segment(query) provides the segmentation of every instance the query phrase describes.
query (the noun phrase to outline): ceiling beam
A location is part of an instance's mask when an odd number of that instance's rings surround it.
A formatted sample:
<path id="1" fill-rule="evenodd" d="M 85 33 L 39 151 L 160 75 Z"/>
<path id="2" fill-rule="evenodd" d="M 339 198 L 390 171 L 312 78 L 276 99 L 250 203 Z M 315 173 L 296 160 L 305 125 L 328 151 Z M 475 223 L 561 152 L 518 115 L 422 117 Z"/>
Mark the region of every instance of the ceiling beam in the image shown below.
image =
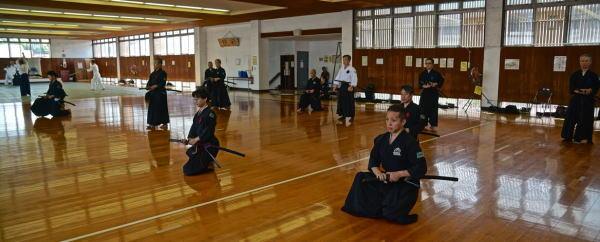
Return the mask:
<path id="1" fill-rule="evenodd" d="M 170 17 L 188 18 L 197 19 L 202 19 L 221 15 L 189 12 L 179 11 L 159 10 L 122 6 L 112 6 L 108 5 L 103 7 L 102 5 L 101 12 L 112 13 L 142 15 Z M 97 4 L 66 2 L 43 0 L 3 0 L 2 3 L 29 9 L 31 8 L 38 7 L 66 10 L 72 10 L 88 12 L 92 12 L 99 8 Z"/>
<path id="2" fill-rule="evenodd" d="M 27 21 L 50 21 L 55 22 L 78 23 L 100 24 L 109 25 L 116 25 L 139 26 L 154 26 L 158 24 L 155 22 L 132 22 L 128 21 L 108 20 L 93 19 L 75 18 L 63 17 L 65 16 L 54 14 L 55 15 L 49 14 L 46 16 L 37 16 L 17 14 L 12 14 L 2 13 L 2 18 L 5 19 Z"/>

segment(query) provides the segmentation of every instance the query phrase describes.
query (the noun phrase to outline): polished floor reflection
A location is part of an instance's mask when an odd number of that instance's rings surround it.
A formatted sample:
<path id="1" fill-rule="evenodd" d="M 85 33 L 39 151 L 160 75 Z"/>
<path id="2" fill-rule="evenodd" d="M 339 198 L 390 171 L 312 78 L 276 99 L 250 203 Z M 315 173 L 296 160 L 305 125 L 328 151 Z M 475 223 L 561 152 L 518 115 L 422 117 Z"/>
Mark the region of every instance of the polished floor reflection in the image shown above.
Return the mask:
<path id="1" fill-rule="evenodd" d="M 182 177 L 181 167 L 186 160 L 185 147 L 167 139 L 185 137 L 195 110 L 190 95 L 170 95 L 171 130 L 145 131 L 146 106 L 142 96 L 77 99 L 71 118 L 37 118 L 29 112 L 29 106 L 19 103 L 0 103 L 0 213 L 0 241 L 59 240 L 80 239 L 102 241 L 132 240 L 171 241 L 189 240 L 244 241 L 283 240 L 288 241 L 339 240 L 382 241 L 519 241 L 548 240 L 555 241 L 600 240 L 600 146 L 560 143 L 560 121 L 516 116 L 500 116 L 452 109 L 441 112 L 440 137 L 420 136 L 429 166 L 429 173 L 460 177 L 460 182 L 423 181 L 420 199 L 414 211 L 420 215 L 419 223 L 406 226 L 392 224 L 382 221 L 352 217 L 340 211 L 355 172 L 365 169 L 373 138 L 384 130 L 384 104 L 358 105 L 356 121 L 350 128 L 336 125 L 334 105 L 322 112 L 296 114 L 296 97 L 232 91 L 232 111 L 217 111 L 218 124 L 216 133 L 222 145 L 246 153 L 246 159 L 221 152 L 218 158 L 223 167 L 214 173 L 192 177 Z M 600 143 L 600 134 L 596 132 L 594 138 Z"/>

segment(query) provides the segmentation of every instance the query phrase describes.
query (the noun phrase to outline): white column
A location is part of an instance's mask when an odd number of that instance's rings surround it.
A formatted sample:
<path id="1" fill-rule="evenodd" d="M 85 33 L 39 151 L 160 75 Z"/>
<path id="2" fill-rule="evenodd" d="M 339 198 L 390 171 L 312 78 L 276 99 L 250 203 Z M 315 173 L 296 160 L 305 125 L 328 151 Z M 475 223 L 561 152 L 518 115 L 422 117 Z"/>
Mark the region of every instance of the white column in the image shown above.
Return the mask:
<path id="1" fill-rule="evenodd" d="M 203 82 L 204 78 L 204 74 L 203 70 L 207 68 L 207 34 L 205 28 L 195 27 L 194 30 L 194 40 L 195 52 L 194 59 L 196 86 L 201 86 Z"/>
<path id="2" fill-rule="evenodd" d="M 254 20 L 250 22 L 250 56 L 248 61 L 250 61 L 251 72 L 255 81 L 250 85 L 250 90 L 259 90 L 266 85 L 268 88 L 268 79 L 264 79 L 260 77 L 266 76 L 262 72 L 267 72 L 267 68 L 261 68 L 261 53 L 264 47 L 264 44 L 261 40 L 261 20 Z M 256 64 L 252 63 L 255 58 L 256 60 Z M 268 62 L 264 62 L 265 65 Z M 267 82 L 265 85 L 264 82 Z"/>
<path id="3" fill-rule="evenodd" d="M 494 105 L 498 105 L 499 83 L 499 76 L 501 65 L 501 61 L 500 57 L 502 40 L 502 25 L 503 1 L 486 1 L 485 32 L 484 57 L 483 70 L 483 80 L 482 82 L 483 92 L 491 101 Z M 485 107 L 490 106 L 482 95 L 482 106 Z"/>
<path id="4" fill-rule="evenodd" d="M 353 41 L 354 43 L 353 36 L 353 10 L 343 11 L 343 21 L 341 21 L 342 27 L 342 45 L 341 49 L 342 53 L 341 54 L 342 56 L 347 54 L 352 56 L 353 46 Z"/>
<path id="5" fill-rule="evenodd" d="M 153 33 L 150 33 L 149 38 L 149 64 L 148 62 L 150 73 L 153 72 L 154 68 L 154 52 L 155 54 L 154 45 L 154 40 Z"/>
<path id="6" fill-rule="evenodd" d="M 121 76 L 120 69 L 121 71 L 120 58 L 120 42 L 118 37 L 116 37 L 116 60 L 117 76 L 117 80 L 121 80 Z"/>

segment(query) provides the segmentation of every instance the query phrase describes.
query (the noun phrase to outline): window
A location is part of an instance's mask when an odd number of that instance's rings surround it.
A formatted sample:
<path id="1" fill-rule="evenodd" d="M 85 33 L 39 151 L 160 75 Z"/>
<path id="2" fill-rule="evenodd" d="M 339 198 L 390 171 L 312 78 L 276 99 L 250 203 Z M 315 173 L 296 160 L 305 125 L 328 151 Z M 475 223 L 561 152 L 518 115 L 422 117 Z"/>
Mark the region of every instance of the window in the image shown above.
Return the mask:
<path id="1" fill-rule="evenodd" d="M 440 15 L 439 17 L 438 32 L 438 36 L 439 46 L 460 46 L 461 28 L 461 18 L 460 14 L 450 14 L 448 15 Z"/>
<path id="2" fill-rule="evenodd" d="M 391 9 L 387 8 L 385 9 L 376 9 L 375 11 L 375 15 L 378 16 L 385 15 L 389 15 L 391 13 Z"/>
<path id="3" fill-rule="evenodd" d="M 574 6 L 571 8 L 568 43 L 573 44 L 596 44 L 600 43 L 600 4 L 591 4 L 589 5 L 584 5 Z"/>
<path id="4" fill-rule="evenodd" d="M 485 17 L 485 0 L 458 1 L 435 4 L 427 4 L 412 6 L 401 6 L 382 9 L 355 10 L 355 27 L 354 32 L 355 48 L 361 49 L 370 48 L 380 49 L 399 48 L 425 48 L 466 46 L 471 47 L 483 47 L 484 43 Z"/>
<path id="5" fill-rule="evenodd" d="M 443 3 L 439 5 L 439 10 L 443 11 L 448 10 L 455 10 L 459 8 L 459 3 L 457 2 L 452 2 L 448 3 Z"/>
<path id="6" fill-rule="evenodd" d="M 435 29 L 435 15 L 422 15 L 416 17 L 416 24 L 415 28 L 416 36 L 414 46 L 418 48 L 431 48 L 435 47 L 435 42 L 434 44 L 435 37 L 434 33 Z"/>
<path id="7" fill-rule="evenodd" d="M 504 46 L 561 46 L 565 44 L 600 44 L 600 4 L 577 5 L 578 1 L 550 0 L 505 0 L 507 9 L 505 17 Z"/>
<path id="8" fill-rule="evenodd" d="M 394 9 L 394 13 L 397 14 L 407 14 L 412 12 L 412 8 L 410 7 L 397 7 Z"/>
<path id="9" fill-rule="evenodd" d="M 384 18 L 380 19 L 376 19 L 375 22 L 375 31 L 374 48 L 383 49 L 387 49 L 391 48 L 391 41 L 392 18 Z"/>
<path id="10" fill-rule="evenodd" d="M 38 58 L 50 58 L 50 43 L 49 39 L 45 39 L 13 38 L 0 38 L 0 58 L 18 58 L 23 56 L 23 55 L 27 58 L 35 57 Z"/>
<path id="11" fill-rule="evenodd" d="M 531 45 L 533 42 L 533 9 L 518 9 L 514 10 L 510 10 L 506 12 L 505 29 L 505 45 Z"/>
<path id="12" fill-rule="evenodd" d="M 183 30 L 179 30 L 156 33 L 154 33 L 154 51 L 156 55 L 180 55 L 195 54 L 194 41 L 194 29 L 185 29 Z"/>
<path id="13" fill-rule="evenodd" d="M 536 9 L 536 13 L 535 40 L 535 46 L 561 46 L 563 42 L 564 30 L 565 14 L 566 6 L 554 6 L 552 7 L 545 7 Z"/>
<path id="14" fill-rule="evenodd" d="M 428 4 L 426 5 L 420 5 L 416 6 L 416 12 L 429 12 L 434 10 L 434 4 Z"/>
<path id="15" fill-rule="evenodd" d="M 116 42 L 116 38 L 107 38 L 109 39 L 94 40 L 92 41 L 94 58 L 102 58 L 117 57 L 116 50 L 117 47 Z"/>
<path id="16" fill-rule="evenodd" d="M 144 35 L 138 35 L 123 37 L 119 37 L 120 52 L 120 56 L 124 57 L 145 56 L 149 56 L 149 51 L 148 47 L 149 41 L 149 33 Z"/>
<path id="17" fill-rule="evenodd" d="M 361 20 L 363 21 L 358 21 L 356 27 L 357 31 L 356 42 L 356 48 L 369 48 L 373 47 L 372 39 L 373 37 L 373 20 Z"/>
<path id="18" fill-rule="evenodd" d="M 399 48 L 405 48 L 413 46 L 413 27 L 414 29 L 413 17 L 406 17 L 402 18 L 394 18 L 394 47 Z"/>
<path id="19" fill-rule="evenodd" d="M 484 47 L 485 23 L 485 11 L 479 11 L 477 12 L 469 12 L 463 13 L 462 18 L 462 30 L 461 45 L 464 47 Z"/>

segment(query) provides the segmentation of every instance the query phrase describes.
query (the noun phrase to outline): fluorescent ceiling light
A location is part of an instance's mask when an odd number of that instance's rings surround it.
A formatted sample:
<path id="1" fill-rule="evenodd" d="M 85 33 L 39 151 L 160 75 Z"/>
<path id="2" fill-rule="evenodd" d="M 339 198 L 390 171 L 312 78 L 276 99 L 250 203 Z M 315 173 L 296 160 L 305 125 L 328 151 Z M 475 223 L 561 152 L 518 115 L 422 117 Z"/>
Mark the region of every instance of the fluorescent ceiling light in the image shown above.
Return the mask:
<path id="1" fill-rule="evenodd" d="M 85 16 L 92 16 L 92 14 L 82 13 L 65 12 L 64 12 L 64 14 L 68 15 L 72 15 Z"/>
<path id="2" fill-rule="evenodd" d="M 37 25 L 42 25 L 51 26 L 55 26 L 55 24 L 47 23 L 41 23 L 33 22 L 30 24 Z"/>
<path id="3" fill-rule="evenodd" d="M 129 19 L 136 19 L 141 20 L 145 19 L 143 17 L 139 17 L 125 16 L 120 16 L 120 18 Z"/>
<path id="4" fill-rule="evenodd" d="M 119 18 L 119 16 L 111 15 L 95 14 L 93 14 L 93 16 L 98 17 L 114 18 Z"/>
<path id="5" fill-rule="evenodd" d="M 199 10 L 203 10 L 206 9 L 202 7 L 192 6 L 180 5 L 176 5 L 177 8 L 193 9 Z"/>
<path id="6" fill-rule="evenodd" d="M 210 8 L 203 8 L 203 10 L 212 11 L 225 12 L 229 12 L 229 10 L 222 9 Z"/>
<path id="7" fill-rule="evenodd" d="M 79 27 L 79 25 L 73 24 L 57 24 L 57 26 L 70 27 Z"/>
<path id="8" fill-rule="evenodd" d="M 145 5 L 161 6 L 166 7 L 174 7 L 175 5 L 170 4 L 156 3 L 148 2 L 144 2 Z"/>
<path id="9" fill-rule="evenodd" d="M 143 2 L 137 1 L 121 0 L 110 0 L 113 2 L 119 2 L 126 3 L 139 4 L 143 4 Z"/>
<path id="10" fill-rule="evenodd" d="M 22 9 L 6 8 L 0 8 L 0 10 L 13 11 L 27 12 L 30 10 Z"/>
<path id="11" fill-rule="evenodd" d="M 30 12 L 39 13 L 57 14 L 62 14 L 62 12 L 53 11 L 39 10 L 30 10 Z"/>
<path id="12" fill-rule="evenodd" d="M 147 20 L 162 21 L 167 21 L 167 19 L 152 18 L 144 18 Z"/>
<path id="13" fill-rule="evenodd" d="M 1 22 L 6 23 L 21 24 L 27 24 L 27 22 L 17 21 L 8 21 L 4 20 Z"/>
<path id="14" fill-rule="evenodd" d="M 102 28 L 117 29 L 122 29 L 122 27 L 108 26 L 102 26 Z"/>

